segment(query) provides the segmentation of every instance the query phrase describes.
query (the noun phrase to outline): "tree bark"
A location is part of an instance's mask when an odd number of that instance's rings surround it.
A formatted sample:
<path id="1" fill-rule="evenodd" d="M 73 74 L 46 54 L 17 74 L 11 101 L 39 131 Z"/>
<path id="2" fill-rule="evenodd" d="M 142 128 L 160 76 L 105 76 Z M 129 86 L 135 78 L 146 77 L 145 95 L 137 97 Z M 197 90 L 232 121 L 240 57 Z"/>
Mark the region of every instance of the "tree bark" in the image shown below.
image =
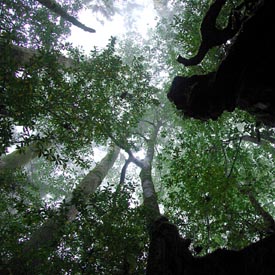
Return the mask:
<path id="1" fill-rule="evenodd" d="M 145 213 L 149 229 L 154 222 L 154 221 L 161 217 L 157 199 L 157 194 L 156 194 L 152 178 L 152 163 L 155 151 L 155 146 L 158 133 L 162 123 L 158 121 L 157 125 L 153 125 L 153 130 L 150 137 L 147 141 L 147 149 L 145 158 L 141 161 L 135 158 L 129 150 L 129 158 L 131 158 L 132 162 L 136 164 L 137 166 L 141 168 L 140 175 L 139 175 L 141 180 L 143 195 L 143 205 L 145 209 Z"/>
<path id="2" fill-rule="evenodd" d="M 21 149 L 23 151 L 17 150 L 7 155 L 1 157 L 0 162 L 0 173 L 6 170 L 11 170 L 20 168 L 24 166 L 30 162 L 28 161 L 30 161 L 38 156 L 42 149 L 46 149 L 50 146 L 50 142 L 40 143 L 42 142 L 37 142 L 29 145 Z"/>
<path id="3" fill-rule="evenodd" d="M 22 252 L 10 261 L 10 266 L 14 274 L 40 274 L 43 262 L 47 259 L 47 255 L 58 245 L 59 241 L 62 236 L 65 224 L 74 220 L 78 213 L 78 206 L 86 202 L 90 194 L 92 194 L 101 183 L 114 163 L 119 153 L 120 149 L 116 146 L 111 146 L 107 154 L 84 178 L 79 185 L 73 192 L 72 199 L 66 203 L 36 231 L 31 235 L 30 239 L 23 244 Z"/>
<path id="4" fill-rule="evenodd" d="M 143 204 L 145 208 L 147 221 L 148 225 L 151 226 L 155 220 L 157 220 L 161 216 L 157 199 L 157 194 L 156 194 L 152 178 L 152 164 L 155 151 L 156 140 L 159 130 L 161 126 L 161 122 L 158 122 L 154 127 L 154 129 L 147 143 L 147 147 L 148 146 L 145 158 L 143 161 L 141 169 L 140 176 L 142 186 L 143 194 L 143 200 L 144 198 Z"/>
<path id="5" fill-rule="evenodd" d="M 95 30 L 86 26 L 80 22 L 75 18 L 67 13 L 60 5 L 53 0 L 36 0 L 44 6 L 48 8 L 48 9 L 62 17 L 64 20 L 69 21 L 69 22 L 85 31 L 93 33 L 97 32 Z"/>
<path id="6" fill-rule="evenodd" d="M 42 54 L 37 50 L 33 49 L 15 45 L 5 44 L 3 40 L 0 40 L 0 60 L 1 64 L 9 64 L 10 60 L 11 59 L 13 63 L 17 65 L 18 66 L 24 66 L 30 63 L 32 59 Z M 73 68 L 75 65 L 74 60 L 63 56 L 58 56 L 57 59 L 58 63 L 66 68 Z"/>

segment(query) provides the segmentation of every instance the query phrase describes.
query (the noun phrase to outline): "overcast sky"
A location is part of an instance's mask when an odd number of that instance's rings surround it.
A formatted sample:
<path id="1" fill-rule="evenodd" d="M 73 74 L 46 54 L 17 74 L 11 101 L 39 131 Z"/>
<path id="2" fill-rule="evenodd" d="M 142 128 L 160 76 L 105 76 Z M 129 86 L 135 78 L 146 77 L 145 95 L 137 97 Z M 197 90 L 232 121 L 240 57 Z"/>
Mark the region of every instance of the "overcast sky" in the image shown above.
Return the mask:
<path id="1" fill-rule="evenodd" d="M 146 36 L 147 30 L 149 27 L 153 27 L 156 23 L 156 17 L 157 15 L 153 7 L 153 1 L 149 0 L 136 0 L 137 4 L 137 7 L 127 10 L 127 14 L 121 15 L 117 14 L 114 16 L 112 21 L 107 21 L 103 24 L 96 20 L 96 15 L 89 10 L 83 11 L 79 13 L 79 19 L 83 24 L 96 30 L 95 34 L 86 32 L 72 25 L 72 34 L 69 40 L 71 42 L 76 46 L 82 46 L 86 51 L 90 51 L 94 46 L 101 47 L 99 48 L 106 46 L 110 37 L 113 36 L 120 36 L 124 34 L 128 31 L 134 30 L 140 33 L 144 36 Z M 132 24 L 133 23 L 130 27 L 130 20 Z"/>

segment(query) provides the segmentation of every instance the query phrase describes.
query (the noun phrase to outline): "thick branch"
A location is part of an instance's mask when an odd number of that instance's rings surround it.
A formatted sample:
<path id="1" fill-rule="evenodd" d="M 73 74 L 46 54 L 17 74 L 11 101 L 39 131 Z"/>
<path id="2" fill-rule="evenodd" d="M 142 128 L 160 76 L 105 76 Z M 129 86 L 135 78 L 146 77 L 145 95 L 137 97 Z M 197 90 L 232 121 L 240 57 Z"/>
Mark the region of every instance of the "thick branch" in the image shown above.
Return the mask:
<path id="1" fill-rule="evenodd" d="M 240 28 L 241 22 L 236 13 L 236 11 L 232 11 L 229 18 L 228 25 L 223 29 L 217 28 L 216 23 L 217 18 L 222 8 L 226 2 L 226 0 L 216 0 L 209 8 L 202 22 L 200 31 L 202 40 L 197 54 L 193 57 L 189 59 L 184 58 L 179 55 L 177 61 L 182 64 L 186 66 L 191 66 L 199 64 L 202 61 L 209 50 L 210 49 L 216 46 L 223 44 L 234 36 Z"/>
<path id="2" fill-rule="evenodd" d="M 120 177 L 120 181 L 119 184 L 123 184 L 125 181 L 126 174 L 128 166 L 132 161 L 132 157 L 130 155 L 129 158 L 126 160 L 124 165 L 121 171 Z"/>
<path id="3" fill-rule="evenodd" d="M 60 16 L 65 20 L 80 28 L 85 31 L 93 33 L 97 32 L 95 30 L 86 26 L 80 22 L 75 18 L 67 13 L 60 5 L 53 0 L 36 0 L 41 4 Z"/>
<path id="4" fill-rule="evenodd" d="M 131 157 L 131 162 L 135 163 L 138 167 L 142 168 L 143 166 L 143 162 L 134 157 L 134 156 L 130 149 L 128 148 L 122 143 L 118 141 L 117 140 L 113 135 L 109 133 L 108 135 L 109 137 L 112 141 L 112 142 L 122 149 L 127 153 L 128 153 L 129 157 L 130 159 Z"/>
<path id="5" fill-rule="evenodd" d="M 49 142 L 40 143 L 42 142 L 37 142 L 25 147 L 20 150 L 19 149 L 7 155 L 1 157 L 0 162 L 0 172 L 5 170 L 8 169 L 17 169 L 22 167 L 29 163 L 31 160 L 38 156 L 41 152 L 49 147 L 51 143 Z"/>

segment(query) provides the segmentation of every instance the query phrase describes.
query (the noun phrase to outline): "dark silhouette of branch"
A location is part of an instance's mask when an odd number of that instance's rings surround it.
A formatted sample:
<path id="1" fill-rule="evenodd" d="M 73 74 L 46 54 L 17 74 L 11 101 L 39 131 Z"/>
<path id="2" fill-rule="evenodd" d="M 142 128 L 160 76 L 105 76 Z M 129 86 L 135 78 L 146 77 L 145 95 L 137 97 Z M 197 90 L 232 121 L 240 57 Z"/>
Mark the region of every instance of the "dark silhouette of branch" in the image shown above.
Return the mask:
<path id="1" fill-rule="evenodd" d="M 267 144 L 270 143 L 275 144 L 275 138 L 272 137 L 264 133 L 261 133 L 261 137 L 259 141 L 259 138 L 251 135 L 245 135 L 241 136 L 242 140 L 245 141 L 253 143 L 259 145 Z M 236 137 L 234 138 L 233 138 L 223 141 L 225 143 L 230 143 L 228 142 L 233 141 L 238 139 L 241 137 Z"/>
<path id="2" fill-rule="evenodd" d="M 143 162 L 140 160 L 139 160 L 135 157 L 134 156 L 130 149 L 126 147 L 123 143 L 119 142 L 111 133 L 108 133 L 109 138 L 111 139 L 113 143 L 122 149 L 123 149 L 127 154 L 128 152 L 129 158 L 131 158 L 131 162 L 135 163 L 138 167 L 142 168 L 143 166 Z"/>
<path id="3" fill-rule="evenodd" d="M 147 123 L 153 126 L 154 126 L 156 125 L 152 122 L 148 120 L 144 119 L 142 120 L 140 120 Z"/>
<path id="4" fill-rule="evenodd" d="M 133 132 L 132 134 L 140 136 L 142 138 L 147 142 L 150 140 L 147 138 L 142 134 L 137 132 Z"/>
<path id="5" fill-rule="evenodd" d="M 183 58 L 180 54 L 177 60 L 180 63 L 186 66 L 191 66 L 199 64 L 203 59 L 209 50 L 210 49 L 216 46 L 223 44 L 230 39 L 237 33 L 240 28 L 241 24 L 239 13 L 236 11 L 242 7 L 241 5 L 232 11 L 229 18 L 227 26 L 223 29 L 217 28 L 216 23 L 217 18 L 222 8 L 226 2 L 226 0 L 216 0 L 209 8 L 202 22 L 200 30 L 201 34 L 201 43 L 197 54 L 193 57 L 189 59 Z"/>
<path id="6" fill-rule="evenodd" d="M 60 16 L 65 20 L 80 28 L 85 31 L 92 33 L 93 33 L 97 32 L 93 29 L 86 26 L 80 22 L 75 18 L 67 13 L 60 5 L 53 0 L 37 0 L 37 1 L 50 10 Z"/>
<path id="7" fill-rule="evenodd" d="M 273 218 L 261 205 L 252 193 L 250 190 L 247 194 L 250 201 L 253 206 L 257 212 L 263 219 L 266 227 L 265 231 L 268 233 L 274 233 L 275 231 L 275 222 Z"/>

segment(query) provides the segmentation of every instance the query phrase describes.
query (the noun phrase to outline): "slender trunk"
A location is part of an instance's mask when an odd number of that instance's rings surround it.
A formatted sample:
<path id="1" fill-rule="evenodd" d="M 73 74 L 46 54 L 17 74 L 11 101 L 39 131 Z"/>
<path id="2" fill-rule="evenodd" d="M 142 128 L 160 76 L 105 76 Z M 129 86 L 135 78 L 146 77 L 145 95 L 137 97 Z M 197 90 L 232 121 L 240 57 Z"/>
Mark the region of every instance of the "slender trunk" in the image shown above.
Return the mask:
<path id="1" fill-rule="evenodd" d="M 39 274 L 43 261 L 46 257 L 58 244 L 62 236 L 65 224 L 74 220 L 78 212 L 77 207 L 81 204 L 85 203 L 89 195 L 94 192 L 101 183 L 114 163 L 119 153 L 120 149 L 116 146 L 112 146 L 106 156 L 97 164 L 95 168 L 90 171 L 77 188 L 73 191 L 73 195 L 71 200 L 61 207 L 59 211 L 45 222 L 39 229 L 32 234 L 30 240 L 26 241 L 23 246 L 22 253 L 11 261 L 11 266 L 14 273 L 12 274 Z"/>
<path id="2" fill-rule="evenodd" d="M 147 143 L 147 148 L 146 155 L 144 160 L 139 160 L 133 156 L 132 152 L 126 148 L 124 148 L 129 155 L 129 159 L 126 162 L 122 170 L 121 175 L 120 183 L 122 184 L 124 182 L 126 170 L 129 162 L 133 162 L 139 167 L 141 168 L 140 175 L 141 182 L 143 194 L 143 204 L 148 227 L 150 228 L 154 221 L 161 217 L 161 216 L 157 199 L 157 195 L 154 186 L 152 178 L 152 164 L 155 151 L 155 146 L 159 130 L 162 124 L 163 123 L 159 121 L 156 126 L 154 123 L 149 122 L 150 125 L 153 125 L 153 130 L 149 139 L 145 139 Z M 123 144 L 117 144 L 122 148 L 123 148 Z"/>
<path id="3" fill-rule="evenodd" d="M 51 10 L 53 12 L 60 16 L 65 20 L 80 28 L 85 31 L 93 33 L 95 33 L 95 30 L 86 26 L 80 22 L 75 18 L 67 13 L 60 5 L 53 0 L 36 0 L 44 6 Z"/>
<path id="4" fill-rule="evenodd" d="M 146 213 L 147 222 L 149 226 L 156 220 L 161 216 L 157 199 L 157 194 L 156 194 L 152 178 L 152 163 L 155 151 L 155 146 L 158 133 L 161 126 L 161 125 L 160 121 L 155 127 L 154 125 L 154 129 L 149 140 L 148 141 L 148 146 L 145 158 L 142 162 L 140 177 L 142 186 L 144 203 L 143 201 Z"/>
<path id="5" fill-rule="evenodd" d="M 17 150 L 7 155 L 1 157 L 0 162 L 0 172 L 9 169 L 17 169 L 22 167 L 29 163 L 32 159 L 37 158 L 43 148 L 43 150 L 50 146 L 49 142 L 40 143 L 42 142 L 36 142 L 32 144 L 29 144 L 31 145 L 25 147 L 20 150 Z"/>

